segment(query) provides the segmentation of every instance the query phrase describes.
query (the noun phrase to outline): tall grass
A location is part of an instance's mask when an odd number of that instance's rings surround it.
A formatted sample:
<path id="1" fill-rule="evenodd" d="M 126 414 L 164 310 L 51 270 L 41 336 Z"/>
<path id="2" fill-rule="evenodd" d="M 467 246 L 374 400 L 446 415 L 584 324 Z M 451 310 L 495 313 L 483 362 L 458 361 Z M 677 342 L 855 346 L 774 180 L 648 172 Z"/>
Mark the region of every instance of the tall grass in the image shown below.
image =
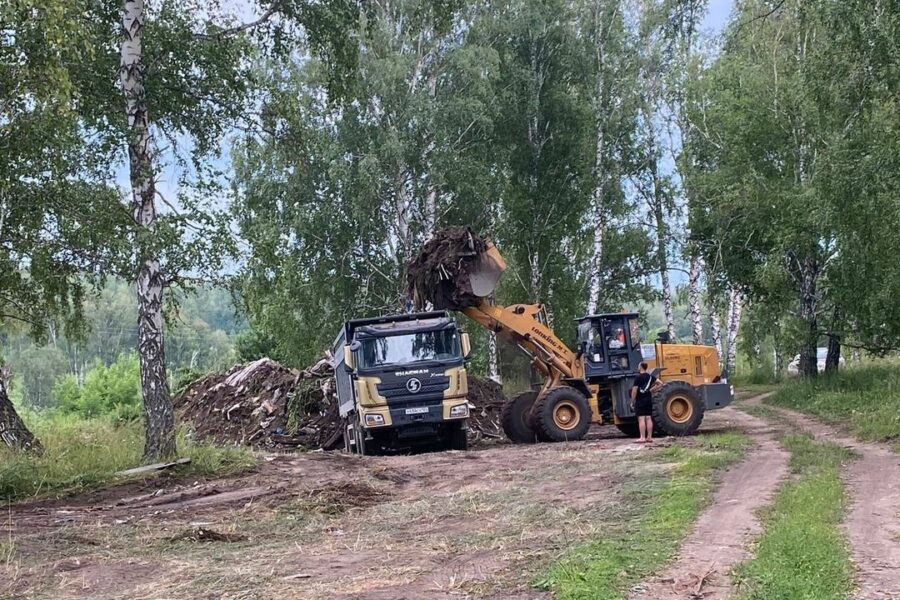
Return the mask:
<path id="1" fill-rule="evenodd" d="M 40 455 L 21 454 L 0 447 L 0 501 L 9 502 L 34 497 L 70 494 L 118 481 L 115 472 L 139 465 L 142 459 L 143 443 L 143 428 L 139 422 L 118 423 L 111 417 L 86 418 L 71 414 L 54 413 L 41 415 L 25 414 L 29 426 L 43 444 L 44 452 Z M 236 472 L 251 467 L 255 461 L 250 451 L 244 448 L 222 447 L 197 443 L 180 432 L 178 442 L 179 456 L 192 458 L 192 462 L 179 472 L 200 475 L 218 475 Z"/>
<path id="2" fill-rule="evenodd" d="M 845 426 L 859 439 L 878 441 L 900 441 L 900 365 L 882 364 L 843 369 L 832 375 L 823 375 L 812 381 L 804 380 L 791 381 L 782 386 L 768 401 L 774 404 L 809 413 L 830 422 Z"/>

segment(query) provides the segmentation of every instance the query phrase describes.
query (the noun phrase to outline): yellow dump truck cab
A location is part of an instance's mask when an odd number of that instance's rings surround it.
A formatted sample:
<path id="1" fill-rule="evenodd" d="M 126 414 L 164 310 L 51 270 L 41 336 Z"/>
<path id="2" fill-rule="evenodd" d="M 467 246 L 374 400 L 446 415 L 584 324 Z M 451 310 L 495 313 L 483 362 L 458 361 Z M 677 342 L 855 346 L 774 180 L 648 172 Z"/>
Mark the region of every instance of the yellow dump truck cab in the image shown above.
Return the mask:
<path id="1" fill-rule="evenodd" d="M 456 322 L 447 312 L 439 311 L 386 316 L 348 321 L 342 327 L 334 343 L 336 391 L 345 430 L 345 451 L 368 454 L 418 447 L 465 450 L 467 446 L 468 390 L 465 361 L 469 351 L 468 335 L 460 331 Z"/>
<path id="2" fill-rule="evenodd" d="M 664 384 L 654 395 L 654 423 L 661 432 L 670 435 L 685 435 L 697 430 L 706 411 L 726 406 L 733 400 L 733 389 L 722 376 L 716 351 L 713 347 L 669 343 L 664 334 L 652 344 L 641 344 L 637 313 L 591 314 L 577 320 L 577 351 L 583 361 L 585 378 L 589 387 L 589 399 L 593 423 L 613 423 L 628 435 L 637 434 L 636 418 L 631 407 L 630 391 L 640 363 L 645 362 Z"/>

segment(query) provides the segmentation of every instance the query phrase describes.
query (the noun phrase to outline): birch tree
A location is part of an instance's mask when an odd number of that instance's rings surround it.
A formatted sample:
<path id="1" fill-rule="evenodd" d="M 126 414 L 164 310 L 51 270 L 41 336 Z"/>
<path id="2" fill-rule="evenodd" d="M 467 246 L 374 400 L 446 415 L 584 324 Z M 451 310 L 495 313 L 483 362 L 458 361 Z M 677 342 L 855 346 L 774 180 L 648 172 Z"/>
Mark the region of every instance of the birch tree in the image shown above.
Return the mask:
<path id="1" fill-rule="evenodd" d="M 262 8 L 260 17 L 252 22 L 228 26 L 216 22 L 207 11 L 199 12 L 189 5 L 163 1 L 151 12 L 143 0 L 122 0 L 119 54 L 119 81 L 125 107 L 125 133 L 130 179 L 130 207 L 138 231 L 134 238 L 134 275 L 138 304 L 138 348 L 145 421 L 145 459 L 151 460 L 175 454 L 174 414 L 166 376 L 163 309 L 165 287 L 176 282 L 186 269 L 205 270 L 221 262 L 224 221 L 212 222 L 209 217 L 216 212 L 195 198 L 181 197 L 184 213 L 174 207 L 166 222 L 159 223 L 156 180 L 160 159 L 154 137 L 154 127 L 167 133 L 169 141 L 177 140 L 177 134 L 192 136 L 195 148 L 191 158 L 196 166 L 213 151 L 225 123 L 237 121 L 246 98 L 247 62 L 251 50 L 243 35 L 269 25 L 277 16 L 282 20 L 275 24 L 283 36 L 291 17 L 310 18 L 322 13 L 304 11 L 305 5 L 289 5 L 282 11 L 277 4 Z M 330 10 L 331 23 L 355 16 L 352 4 L 334 6 L 326 4 L 316 10 Z M 172 71 L 159 67 L 162 54 Z M 320 41 L 313 26 L 312 42 Z M 153 105 L 162 108 L 157 115 L 152 112 Z M 149 66 L 156 67 L 151 80 Z M 191 81 L 184 81 L 185 73 L 190 73 Z M 156 33 L 158 40 L 144 37 Z"/>
<path id="2" fill-rule="evenodd" d="M 79 91 L 85 50 L 93 41 L 90 29 L 80 20 L 82 4 L 51 0 L 13 2 L 0 5 L 0 215 L 0 328 L 26 331 L 39 342 L 62 331 L 75 338 L 84 330 L 83 299 L 102 284 L 106 276 L 127 259 L 128 219 L 109 180 L 108 148 L 85 137 L 79 111 L 82 101 Z M 4 369 L 0 384 L 0 433 L 6 444 L 18 448 L 36 448 L 39 444 L 23 424 L 6 392 L 9 372 Z M 7 347 L 0 348 L 0 366 Z"/>
<path id="3" fill-rule="evenodd" d="M 587 232 L 592 241 L 587 264 L 587 282 L 586 314 L 596 313 L 600 304 L 603 285 L 612 265 L 604 265 L 604 259 L 613 256 L 620 264 L 624 257 L 614 251 L 620 247 L 623 216 L 632 209 L 624 202 L 622 188 L 625 158 L 630 151 L 636 127 L 637 73 L 638 62 L 635 58 L 634 35 L 625 22 L 628 3 L 618 0 L 587 3 L 583 9 L 584 15 L 580 20 L 584 28 L 583 35 L 588 46 L 586 51 L 594 80 L 590 98 L 593 121 L 593 159 L 590 177 L 590 203 Z M 614 249 L 611 253 L 606 246 L 611 243 Z"/>

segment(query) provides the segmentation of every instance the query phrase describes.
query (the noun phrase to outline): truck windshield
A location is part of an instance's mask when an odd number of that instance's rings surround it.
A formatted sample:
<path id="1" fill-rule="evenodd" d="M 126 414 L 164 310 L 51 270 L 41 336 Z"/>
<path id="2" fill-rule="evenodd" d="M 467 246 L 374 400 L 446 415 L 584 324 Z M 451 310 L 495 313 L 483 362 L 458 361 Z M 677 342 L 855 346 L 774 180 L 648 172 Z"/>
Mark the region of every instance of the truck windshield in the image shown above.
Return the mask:
<path id="1" fill-rule="evenodd" d="M 459 338 L 456 330 L 449 329 L 437 331 L 431 331 L 366 339 L 362 340 L 362 346 L 358 352 L 360 368 L 373 368 L 386 365 L 404 365 L 424 361 L 446 361 L 460 358 L 461 354 Z"/>

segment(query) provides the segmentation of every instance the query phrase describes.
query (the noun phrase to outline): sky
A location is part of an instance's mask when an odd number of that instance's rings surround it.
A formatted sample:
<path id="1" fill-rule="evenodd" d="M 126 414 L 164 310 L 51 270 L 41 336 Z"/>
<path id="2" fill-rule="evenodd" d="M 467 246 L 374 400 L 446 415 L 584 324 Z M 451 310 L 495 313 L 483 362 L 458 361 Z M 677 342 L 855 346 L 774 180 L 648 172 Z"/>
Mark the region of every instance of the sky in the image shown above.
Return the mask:
<path id="1" fill-rule="evenodd" d="M 709 0 L 708 11 L 703 23 L 703 28 L 716 35 L 720 34 L 727 22 L 734 5 L 734 0 Z"/>

